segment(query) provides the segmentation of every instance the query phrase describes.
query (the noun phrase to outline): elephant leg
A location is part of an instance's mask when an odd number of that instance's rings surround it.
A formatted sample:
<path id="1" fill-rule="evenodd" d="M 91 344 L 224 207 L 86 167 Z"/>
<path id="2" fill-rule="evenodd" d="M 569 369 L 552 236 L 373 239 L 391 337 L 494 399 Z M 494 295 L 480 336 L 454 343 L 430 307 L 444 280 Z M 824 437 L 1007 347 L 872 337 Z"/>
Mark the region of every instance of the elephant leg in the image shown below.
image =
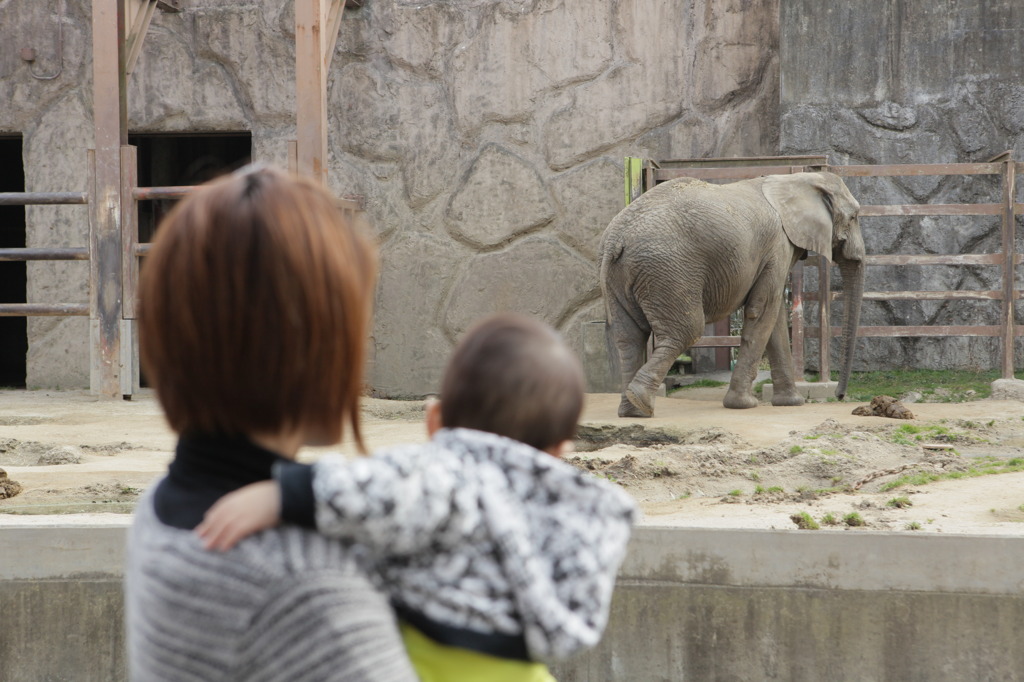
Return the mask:
<path id="1" fill-rule="evenodd" d="M 780 304 L 779 308 L 780 312 L 774 328 L 767 345 L 767 352 L 770 365 L 773 385 L 773 393 L 772 404 L 776 406 L 798 406 L 804 404 L 805 398 L 796 390 L 793 361 L 788 332 L 788 312 L 784 306 Z"/>
<path id="2" fill-rule="evenodd" d="M 640 410 L 627 398 L 626 389 L 643 364 L 646 344 L 651 329 L 642 327 L 617 301 L 611 300 L 608 304 L 608 319 L 609 331 L 619 358 L 622 381 L 622 395 L 618 411 L 618 417 L 649 417 L 649 413 L 645 414 Z"/>
<path id="3" fill-rule="evenodd" d="M 644 416 L 652 416 L 655 394 L 677 357 L 700 337 L 703 327 L 703 313 L 699 313 L 680 320 L 672 320 L 673 325 L 670 330 L 656 324 L 654 330 L 654 348 L 649 359 L 636 374 L 625 390 L 625 398 Z"/>
<path id="4" fill-rule="evenodd" d="M 746 409 L 758 406 L 758 399 L 753 395 L 752 385 L 767 344 L 776 324 L 778 316 L 776 311 L 781 310 L 781 283 L 776 291 L 773 277 L 766 275 L 757 282 L 748 297 L 744 309 L 744 321 L 741 336 L 741 343 L 737 353 L 737 359 L 732 374 L 729 388 L 723 401 L 725 407 L 733 409 Z"/>

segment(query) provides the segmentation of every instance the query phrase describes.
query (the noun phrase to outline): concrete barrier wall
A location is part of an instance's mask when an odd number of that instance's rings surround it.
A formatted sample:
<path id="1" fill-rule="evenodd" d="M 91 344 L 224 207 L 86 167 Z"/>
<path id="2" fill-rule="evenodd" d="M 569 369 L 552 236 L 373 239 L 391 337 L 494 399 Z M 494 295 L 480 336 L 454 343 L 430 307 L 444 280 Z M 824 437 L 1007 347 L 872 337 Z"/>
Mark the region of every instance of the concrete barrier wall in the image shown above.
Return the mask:
<path id="1" fill-rule="evenodd" d="M 554 669 L 561 682 L 620 680 L 902 680 L 1024 680 L 1024 649 L 1016 642 L 1024 619 L 1024 539 L 989 536 L 925 536 L 905 533 L 770 531 L 640 528 L 621 573 L 607 634 L 596 650 Z M 126 678 L 120 585 L 124 527 L 0 526 L 0 679 L 9 682 L 120 680 Z"/>
<path id="2" fill-rule="evenodd" d="M 125 524 L 110 526 L 11 526 L 7 521 L 0 529 L 0 679 L 5 682 L 114 682 L 127 679 L 124 650 L 123 605 L 121 586 Z"/>

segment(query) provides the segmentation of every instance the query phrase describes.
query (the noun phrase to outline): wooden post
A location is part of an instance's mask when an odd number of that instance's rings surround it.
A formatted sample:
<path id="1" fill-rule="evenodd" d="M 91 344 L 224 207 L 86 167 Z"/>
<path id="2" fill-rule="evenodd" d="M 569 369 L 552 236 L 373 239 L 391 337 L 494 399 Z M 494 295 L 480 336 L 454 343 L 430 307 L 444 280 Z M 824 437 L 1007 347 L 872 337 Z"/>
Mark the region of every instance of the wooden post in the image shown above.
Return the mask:
<path id="1" fill-rule="evenodd" d="M 625 205 L 628 205 L 637 199 L 643 191 L 642 182 L 642 174 L 643 160 L 636 157 L 625 157 L 625 166 L 624 171 L 625 179 Z"/>
<path id="2" fill-rule="evenodd" d="M 106 398 L 116 398 L 122 396 L 120 383 L 122 298 L 121 171 L 121 147 L 127 144 L 127 123 L 125 55 L 125 21 L 124 6 L 120 0 L 92 0 L 93 115 L 94 119 L 95 153 L 90 157 L 93 162 L 90 221 L 90 315 L 91 361 L 90 386 L 93 393 Z"/>
<path id="3" fill-rule="evenodd" d="M 1016 165 L 1011 151 L 1003 162 L 1003 200 L 1002 223 L 1003 288 L 1002 295 L 1003 339 L 1002 348 L 1002 379 L 1014 379 L 1015 333 L 1015 200 L 1016 195 L 1015 180 Z"/>
<path id="4" fill-rule="evenodd" d="M 797 262 L 791 273 L 790 284 L 792 296 L 792 305 L 790 313 L 791 339 L 793 369 L 795 380 L 802 381 L 804 377 L 804 338 L 803 301 L 804 262 L 802 260 Z"/>
<path id="5" fill-rule="evenodd" d="M 832 331 L 830 324 L 831 286 L 831 265 L 825 257 L 818 255 L 819 290 L 819 330 L 820 380 L 826 382 L 831 380 L 830 369 L 830 350 Z"/>
<path id="6" fill-rule="evenodd" d="M 327 44 L 333 45 L 334 39 L 327 36 L 330 25 L 328 17 L 330 0 L 295 0 L 297 146 L 297 171 L 326 184 L 327 177 L 327 129 L 326 80 L 330 55 L 327 51 Z"/>

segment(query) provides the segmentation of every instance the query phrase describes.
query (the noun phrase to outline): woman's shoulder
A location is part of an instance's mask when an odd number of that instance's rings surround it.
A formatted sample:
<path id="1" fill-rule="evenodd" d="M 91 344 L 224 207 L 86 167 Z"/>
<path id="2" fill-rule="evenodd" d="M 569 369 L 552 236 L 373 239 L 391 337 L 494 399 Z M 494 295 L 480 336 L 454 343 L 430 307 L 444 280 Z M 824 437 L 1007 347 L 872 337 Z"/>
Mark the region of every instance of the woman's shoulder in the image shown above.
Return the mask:
<path id="1" fill-rule="evenodd" d="M 183 575 L 203 571 L 194 578 L 205 584 L 216 584 L 218 575 L 233 576 L 235 580 L 268 589 L 277 581 L 288 582 L 294 577 L 324 571 L 356 581 L 367 582 L 365 549 L 322 536 L 313 531 L 293 526 L 281 526 L 257 533 L 243 540 L 232 550 L 222 553 L 205 549 L 197 535 L 191 530 L 176 528 L 162 523 L 154 512 L 151 494 L 139 500 L 128 541 L 128 569 L 132 569 L 135 564 L 145 563 L 147 573 L 154 575 Z"/>

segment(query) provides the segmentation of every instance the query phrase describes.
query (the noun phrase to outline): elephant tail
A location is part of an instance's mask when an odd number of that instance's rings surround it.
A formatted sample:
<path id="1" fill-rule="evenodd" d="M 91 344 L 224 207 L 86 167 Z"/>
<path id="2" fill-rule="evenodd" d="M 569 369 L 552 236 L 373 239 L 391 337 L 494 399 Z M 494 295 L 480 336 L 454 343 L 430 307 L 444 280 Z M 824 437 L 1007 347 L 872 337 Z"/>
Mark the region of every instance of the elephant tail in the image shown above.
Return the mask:
<path id="1" fill-rule="evenodd" d="M 625 249 L 624 243 L 615 235 L 608 235 L 602 244 L 601 249 L 601 262 L 600 267 L 603 279 L 605 273 L 607 273 L 609 266 L 617 262 L 621 257 Z"/>

